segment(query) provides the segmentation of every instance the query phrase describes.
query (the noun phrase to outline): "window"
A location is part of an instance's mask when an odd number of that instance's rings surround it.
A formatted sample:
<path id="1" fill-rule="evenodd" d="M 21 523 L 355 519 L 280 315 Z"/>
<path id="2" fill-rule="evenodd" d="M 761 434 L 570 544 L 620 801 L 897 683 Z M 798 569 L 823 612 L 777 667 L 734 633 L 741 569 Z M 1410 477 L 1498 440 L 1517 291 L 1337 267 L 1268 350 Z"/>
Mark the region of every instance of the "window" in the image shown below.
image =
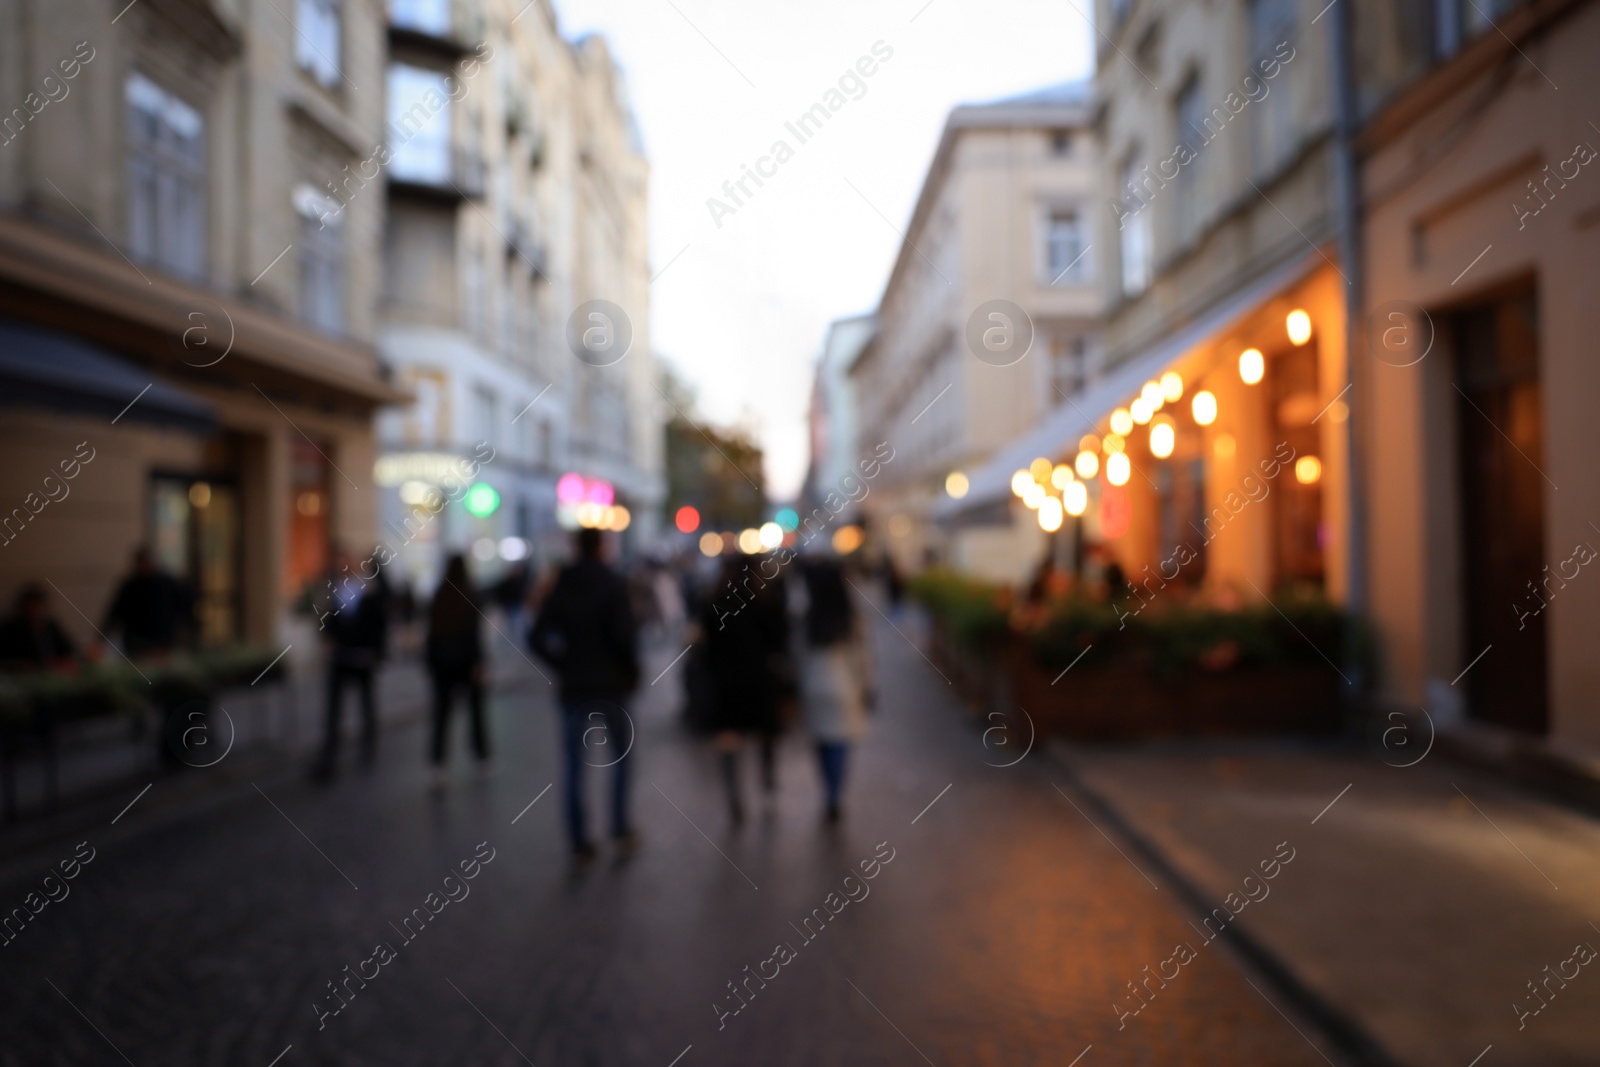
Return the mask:
<path id="1" fill-rule="evenodd" d="M 1051 285 L 1061 284 L 1068 279 L 1079 279 L 1085 272 L 1081 222 L 1077 212 L 1057 210 L 1050 213 L 1047 219 L 1045 230 L 1045 262 L 1047 283 Z"/>
<path id="2" fill-rule="evenodd" d="M 1120 24 L 1127 16 L 1131 12 L 1132 0 L 1110 0 L 1112 20 L 1114 24 Z"/>
<path id="3" fill-rule="evenodd" d="M 1151 277 L 1150 205 L 1140 198 L 1138 182 L 1140 171 L 1139 159 L 1135 154 L 1125 165 L 1123 175 L 1123 192 L 1128 197 L 1119 224 L 1122 293 L 1128 297 L 1138 296 L 1149 285 Z"/>
<path id="4" fill-rule="evenodd" d="M 497 397 L 493 391 L 483 386 L 476 386 L 472 393 L 474 441 L 487 443 L 491 448 L 497 445 Z"/>
<path id="5" fill-rule="evenodd" d="M 295 56 L 297 64 L 312 75 L 317 82 L 327 88 L 336 87 L 343 77 L 339 64 L 341 52 L 341 0 L 298 0 L 295 42 Z"/>
<path id="6" fill-rule="evenodd" d="M 1089 375 L 1089 347 L 1087 337 L 1079 336 L 1070 338 L 1058 335 L 1050 340 L 1050 367 L 1052 398 L 1055 403 L 1064 403 L 1083 389 L 1087 383 Z"/>
<path id="7" fill-rule="evenodd" d="M 1052 132 L 1050 140 L 1050 148 L 1051 154 L 1057 157 L 1066 157 L 1071 155 L 1072 147 L 1072 137 L 1070 132 L 1066 130 L 1057 130 Z"/>
<path id="8" fill-rule="evenodd" d="M 300 257 L 300 310 L 302 318 L 312 326 L 329 333 L 342 333 L 345 327 L 344 304 L 344 216 L 338 201 L 319 193 L 308 183 L 295 187 L 293 198 L 295 209 L 301 220 L 298 248 Z"/>
<path id="9" fill-rule="evenodd" d="M 485 338 L 489 328 L 487 307 L 486 276 L 482 246 L 472 242 L 467 245 L 462 263 L 462 280 L 465 291 L 464 308 L 465 315 L 464 328 L 475 337 Z"/>
<path id="10" fill-rule="evenodd" d="M 444 186 L 451 180 L 451 119 L 446 74 L 396 63 L 388 71 L 388 118 L 391 155 L 390 173 L 397 180 Z"/>
<path id="11" fill-rule="evenodd" d="M 1253 170 L 1257 176 L 1268 175 L 1286 160 L 1293 147 L 1294 133 L 1290 91 L 1293 79 L 1279 78 L 1264 98 L 1250 104 Z M 1295 19 L 1294 0 L 1253 0 L 1250 10 L 1251 52 L 1251 70 L 1260 71 L 1260 61 L 1272 59 L 1276 50 L 1295 36 Z"/>
<path id="12" fill-rule="evenodd" d="M 205 267 L 205 190 L 204 123 L 200 112 L 138 73 L 130 75 L 126 85 L 130 128 L 130 200 L 129 237 L 134 256 L 185 277 L 199 278 Z"/>
<path id="13" fill-rule="evenodd" d="M 1470 39 L 1493 28 L 1506 14 L 1519 5 L 1522 0 L 1456 0 L 1455 23 L 1460 29 L 1463 39 Z"/>
<path id="14" fill-rule="evenodd" d="M 451 0 L 390 0 L 390 21 L 395 25 L 442 37 L 448 36 L 451 29 Z"/>
<path id="15" fill-rule="evenodd" d="M 1201 79 L 1197 75 L 1192 77 L 1176 99 L 1177 142 L 1187 146 L 1195 157 L 1181 165 L 1177 176 L 1174 202 L 1179 245 L 1187 245 L 1198 232 L 1202 207 L 1201 200 L 1202 185 L 1201 176 L 1204 162 L 1205 138 L 1203 123 L 1205 112 L 1201 89 Z"/>

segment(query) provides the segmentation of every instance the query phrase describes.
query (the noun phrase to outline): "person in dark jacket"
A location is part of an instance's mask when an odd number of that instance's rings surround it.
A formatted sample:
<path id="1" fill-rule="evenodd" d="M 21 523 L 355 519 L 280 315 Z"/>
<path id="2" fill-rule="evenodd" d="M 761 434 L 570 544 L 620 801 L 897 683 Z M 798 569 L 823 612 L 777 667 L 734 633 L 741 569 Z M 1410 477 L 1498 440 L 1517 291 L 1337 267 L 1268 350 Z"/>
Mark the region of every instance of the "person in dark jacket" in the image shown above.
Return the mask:
<path id="1" fill-rule="evenodd" d="M 324 609 L 319 611 L 319 625 L 329 652 L 324 744 L 311 776 L 318 781 L 330 780 L 336 771 L 343 692 L 352 683 L 358 690 L 362 719 L 362 762 L 369 767 L 376 760 L 377 720 L 373 688 L 374 674 L 386 651 L 389 603 L 387 584 L 374 557 L 357 565 L 348 553 L 341 550 L 335 554 L 335 565 L 327 584 L 330 594 Z"/>
<path id="2" fill-rule="evenodd" d="M 613 767 L 611 829 L 618 846 L 625 851 L 632 849 L 633 835 L 627 813 L 627 794 L 633 729 L 622 703 L 639 683 L 639 667 L 636 633 L 626 581 L 602 560 L 600 531 L 586 528 L 576 532 L 577 561 L 563 568 L 541 607 L 529 637 L 530 648 L 555 668 L 559 677 L 558 698 L 562 714 L 566 812 L 570 844 L 577 859 L 592 858 L 595 848 L 588 837 L 583 792 L 583 770 L 586 755 Z"/>
<path id="3" fill-rule="evenodd" d="M 186 584 L 157 567 L 149 548 L 141 546 L 133 554 L 133 572 L 119 586 L 101 628 L 108 637 L 120 629 L 127 654 L 131 657 L 169 654 L 193 627 L 193 596 Z"/>
<path id="4" fill-rule="evenodd" d="M 0 669 L 28 671 L 69 668 L 75 664 L 76 649 L 72 641 L 48 611 L 47 595 L 41 584 L 29 582 L 18 591 L 12 616 L 0 622 Z"/>
<path id="5" fill-rule="evenodd" d="M 760 740 L 764 788 L 770 796 L 775 790 L 775 742 L 781 726 L 780 712 L 788 666 L 788 617 L 781 574 L 764 582 L 748 557 L 730 557 L 724 568 L 721 595 L 708 601 L 701 618 L 706 667 L 711 683 L 706 729 L 713 733 L 732 822 L 742 823 L 743 813 L 737 758 L 745 735 L 753 734 Z"/>
<path id="6" fill-rule="evenodd" d="M 472 594 L 464 556 L 456 553 L 449 558 L 444 575 L 430 606 L 426 644 L 426 662 L 432 678 L 434 696 L 431 758 L 434 770 L 434 788 L 442 788 L 446 783 L 445 763 L 448 722 L 456 689 L 466 688 L 474 751 L 481 767 L 486 770 L 490 756 L 484 710 L 484 657 L 480 629 L 480 614 Z"/>

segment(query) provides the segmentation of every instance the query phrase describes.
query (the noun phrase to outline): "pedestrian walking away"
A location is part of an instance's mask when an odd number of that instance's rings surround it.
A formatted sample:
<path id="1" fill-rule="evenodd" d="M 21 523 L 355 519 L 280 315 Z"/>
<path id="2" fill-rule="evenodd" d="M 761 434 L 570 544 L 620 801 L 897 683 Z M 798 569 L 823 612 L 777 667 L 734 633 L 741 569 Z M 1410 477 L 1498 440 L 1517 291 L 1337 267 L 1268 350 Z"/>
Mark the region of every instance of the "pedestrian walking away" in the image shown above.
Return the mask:
<path id="1" fill-rule="evenodd" d="M 460 553 L 451 556 L 430 607 L 425 652 L 433 687 L 433 714 L 430 752 L 435 790 L 447 785 L 446 759 L 449 721 L 456 692 L 465 690 L 470 715 L 472 744 L 481 772 L 487 774 L 490 755 L 484 704 L 484 662 L 479 609 L 474 598 L 464 558 Z"/>
<path id="2" fill-rule="evenodd" d="M 864 627 L 852 606 L 842 566 L 831 558 L 807 562 L 803 570 L 807 595 L 805 646 L 801 661 L 801 704 L 806 726 L 816 746 L 825 796 L 825 817 L 830 824 L 838 821 L 841 814 L 841 798 L 850 746 L 865 738 L 868 713 L 875 701 L 872 669 Z"/>
<path id="3" fill-rule="evenodd" d="M 637 686 L 640 673 L 635 626 L 626 581 L 603 561 L 601 531 L 586 527 L 575 534 L 576 561 L 562 569 L 538 613 L 529 638 L 530 648 L 558 672 L 567 828 L 573 855 L 581 860 L 593 857 L 595 849 L 588 835 L 584 794 L 584 766 L 591 758 L 597 766 L 612 766 L 611 835 L 624 852 L 634 845 L 628 813 L 628 791 L 633 731 L 623 703 Z"/>
<path id="4" fill-rule="evenodd" d="M 763 787 L 769 797 L 775 793 L 775 744 L 781 725 L 780 711 L 787 677 L 793 675 L 788 656 L 789 635 L 785 589 L 781 574 L 768 581 L 755 578 L 756 589 L 749 586 L 756 562 L 733 557 L 725 564 L 723 589 L 743 589 L 750 601 L 718 596 L 707 601 L 702 612 L 701 627 L 705 649 L 705 664 L 710 681 L 705 729 L 713 734 L 731 820 L 736 824 L 743 820 L 743 808 L 738 771 L 738 756 L 745 735 L 754 734 L 760 742 Z M 745 603 L 736 612 L 727 611 L 727 603 Z"/>
<path id="5" fill-rule="evenodd" d="M 386 652 L 388 603 L 387 584 L 375 560 L 370 558 L 358 567 L 348 552 L 340 550 L 335 553 L 335 566 L 330 579 L 331 597 L 318 616 L 328 654 L 328 676 L 324 739 L 321 752 L 312 772 L 313 780 L 326 781 L 335 774 L 341 737 L 342 697 L 346 688 L 353 685 L 358 691 L 362 721 L 362 762 L 368 767 L 376 760 L 377 720 L 373 687 L 375 670 Z"/>

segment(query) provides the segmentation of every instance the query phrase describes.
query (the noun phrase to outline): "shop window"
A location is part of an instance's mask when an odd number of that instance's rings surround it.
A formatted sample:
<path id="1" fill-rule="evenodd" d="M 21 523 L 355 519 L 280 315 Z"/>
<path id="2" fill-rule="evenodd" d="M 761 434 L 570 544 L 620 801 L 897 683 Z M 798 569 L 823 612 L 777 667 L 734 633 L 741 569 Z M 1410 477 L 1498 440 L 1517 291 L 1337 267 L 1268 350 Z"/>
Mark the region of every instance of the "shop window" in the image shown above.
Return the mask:
<path id="1" fill-rule="evenodd" d="M 310 586 L 323 580 L 331 563 L 331 502 L 329 494 L 328 461 L 323 457 L 332 445 L 314 445 L 302 438 L 290 441 L 291 456 L 288 509 L 289 523 L 289 551 L 286 558 L 285 589 L 296 595 L 306 592 Z"/>
<path id="2" fill-rule="evenodd" d="M 236 487 L 225 481 L 159 474 L 151 482 L 150 543 L 158 567 L 185 584 L 193 595 L 195 634 L 201 647 L 214 647 L 238 641 L 240 634 L 240 531 L 239 499 Z"/>
<path id="3" fill-rule="evenodd" d="M 1316 341 L 1289 349 L 1268 358 L 1273 435 L 1270 452 L 1285 442 L 1294 450 L 1296 461 L 1278 473 L 1271 497 L 1275 500 L 1276 584 L 1283 586 L 1309 586 L 1322 589 L 1325 576 L 1324 552 L 1327 535 L 1323 523 L 1320 428 L 1311 421 L 1318 415 L 1318 390 Z"/>

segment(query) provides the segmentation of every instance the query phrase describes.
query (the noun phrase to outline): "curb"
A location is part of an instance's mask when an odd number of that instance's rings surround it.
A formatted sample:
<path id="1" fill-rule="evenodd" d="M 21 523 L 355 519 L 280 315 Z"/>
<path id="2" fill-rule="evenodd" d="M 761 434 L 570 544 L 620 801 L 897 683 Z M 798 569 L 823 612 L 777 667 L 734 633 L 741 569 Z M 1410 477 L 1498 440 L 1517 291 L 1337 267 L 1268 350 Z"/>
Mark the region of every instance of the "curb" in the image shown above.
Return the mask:
<path id="1" fill-rule="evenodd" d="M 1317 993 L 1294 973 L 1290 966 L 1259 939 L 1244 931 L 1238 924 L 1229 923 L 1215 940 L 1225 944 L 1244 962 L 1264 977 L 1293 1011 L 1314 1023 L 1342 1058 L 1365 1067 L 1404 1067 L 1354 1020 Z M 1062 771 L 1064 783 L 1173 888 L 1183 905 L 1200 917 L 1208 916 L 1213 905 L 1210 897 L 1197 885 L 1186 877 L 1158 846 L 1137 831 L 1112 803 L 1084 783 L 1059 742 L 1047 742 L 1043 749 L 1049 759 Z"/>

